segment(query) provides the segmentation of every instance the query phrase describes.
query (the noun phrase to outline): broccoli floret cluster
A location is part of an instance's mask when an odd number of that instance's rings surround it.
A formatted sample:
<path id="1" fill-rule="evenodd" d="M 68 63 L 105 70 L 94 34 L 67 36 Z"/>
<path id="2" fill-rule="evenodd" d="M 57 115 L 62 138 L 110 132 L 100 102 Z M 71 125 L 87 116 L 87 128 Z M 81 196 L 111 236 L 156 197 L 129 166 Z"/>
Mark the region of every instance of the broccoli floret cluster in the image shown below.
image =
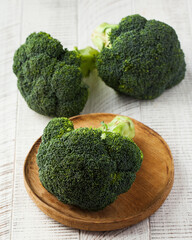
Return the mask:
<path id="1" fill-rule="evenodd" d="M 59 41 L 53 38 L 49 34 L 42 32 L 37 33 L 33 33 L 27 37 L 26 41 L 16 52 L 14 56 L 13 70 L 18 79 L 17 85 L 20 92 L 26 101 L 29 107 L 40 114 L 51 116 L 64 116 L 68 117 L 79 114 L 83 109 L 88 97 L 88 93 L 87 86 L 82 81 L 82 76 L 87 76 L 94 67 L 95 61 L 95 56 L 97 55 L 97 51 L 91 47 L 81 50 L 75 49 L 73 52 L 63 48 L 63 47 Z"/>
<path id="2" fill-rule="evenodd" d="M 37 156 L 37 162 L 39 169 L 39 177 L 42 184 L 48 191 L 54 195 L 61 201 L 67 204 L 78 206 L 83 209 L 92 210 L 96 211 L 102 209 L 113 202 L 119 194 L 126 192 L 130 188 L 136 177 L 136 173 L 139 169 L 142 163 L 143 155 L 141 151 L 135 143 L 131 139 L 127 137 L 128 130 L 133 131 L 133 124 L 130 119 L 123 117 L 114 120 L 112 125 L 108 128 L 106 124 L 97 129 L 83 127 L 85 128 L 74 129 L 73 124 L 68 118 L 56 118 L 50 121 L 45 129 Z M 117 127 L 119 123 L 121 126 Z M 130 135 L 133 136 L 132 132 Z"/>
<path id="3" fill-rule="evenodd" d="M 97 27 L 92 36 L 93 43 L 101 50 L 98 56 L 96 65 L 98 70 L 99 75 L 106 84 L 117 91 L 139 99 L 152 99 L 158 97 L 164 90 L 172 87 L 180 82 L 184 78 L 186 67 L 183 50 L 180 47 L 180 43 L 174 29 L 168 25 L 162 22 L 154 20 L 147 20 L 143 17 L 139 15 L 132 15 L 122 19 L 119 24 L 115 25 L 104 23 Z"/>
<path id="4" fill-rule="evenodd" d="M 132 15 L 122 19 L 119 24 L 112 24 L 104 23 L 97 27 L 92 35 L 93 43 L 99 48 L 100 52 L 90 47 L 80 50 L 76 48 L 72 51 L 63 48 L 60 42 L 44 32 L 34 33 L 28 36 L 25 43 L 17 50 L 14 56 L 13 70 L 18 79 L 18 87 L 22 95 L 30 108 L 41 114 L 51 116 L 63 116 L 68 117 L 79 114 L 83 109 L 88 97 L 88 91 L 87 86 L 81 79 L 87 76 L 96 67 L 99 75 L 107 85 L 119 92 L 140 99 L 152 99 L 158 97 L 163 91 L 176 85 L 184 78 L 186 67 L 184 56 L 176 33 L 174 29 L 168 25 L 162 22 L 154 20 L 147 20 L 143 17 L 139 15 Z"/>

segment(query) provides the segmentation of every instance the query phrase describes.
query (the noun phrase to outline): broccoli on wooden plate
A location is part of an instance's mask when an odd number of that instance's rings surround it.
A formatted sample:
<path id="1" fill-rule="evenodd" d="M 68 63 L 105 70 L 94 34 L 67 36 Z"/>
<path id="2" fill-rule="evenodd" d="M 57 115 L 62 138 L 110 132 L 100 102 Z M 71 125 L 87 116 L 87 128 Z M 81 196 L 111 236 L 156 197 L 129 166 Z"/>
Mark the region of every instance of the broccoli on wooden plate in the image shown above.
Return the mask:
<path id="1" fill-rule="evenodd" d="M 176 33 L 174 29 L 168 25 L 162 22 L 154 20 L 147 20 L 138 14 L 124 17 L 119 24 L 113 24 L 103 23 L 96 28 L 92 35 L 92 40 L 95 46 L 97 46 L 100 51 L 96 63 L 99 75 L 107 85 L 111 87 L 117 91 L 139 99 L 152 99 L 158 97 L 164 90 L 172 87 L 180 82 L 184 78 L 186 67 L 184 58 L 184 54 L 182 50 Z"/>
<path id="2" fill-rule="evenodd" d="M 19 47 L 14 56 L 13 70 L 18 79 L 17 84 L 20 92 L 30 108 L 41 114 L 51 116 L 64 116 L 68 117 L 79 114 L 83 109 L 88 97 L 88 90 L 86 84 L 82 83 L 82 78 L 88 76 L 90 71 L 94 70 L 95 64 L 95 57 L 98 53 L 97 50 L 90 47 L 80 50 L 76 48 L 72 51 L 63 48 L 60 42 L 44 32 L 37 33 L 33 33 L 28 36 L 25 43 Z"/>
<path id="3" fill-rule="evenodd" d="M 127 117 L 117 116 L 108 124 L 103 123 L 99 128 L 90 128 L 86 127 L 75 129 L 72 122 L 66 118 L 55 118 L 50 121 L 44 131 L 37 156 L 37 162 L 39 169 L 39 177 L 42 184 L 48 191 L 54 195 L 61 201 L 67 204 L 78 206 L 83 209 L 92 210 L 96 211 L 104 208 L 108 205 L 115 201 L 118 195 L 124 193 L 129 190 L 136 177 L 136 173 L 140 168 L 142 162 L 143 156 L 142 152 L 132 139 L 135 134 L 133 122 Z"/>

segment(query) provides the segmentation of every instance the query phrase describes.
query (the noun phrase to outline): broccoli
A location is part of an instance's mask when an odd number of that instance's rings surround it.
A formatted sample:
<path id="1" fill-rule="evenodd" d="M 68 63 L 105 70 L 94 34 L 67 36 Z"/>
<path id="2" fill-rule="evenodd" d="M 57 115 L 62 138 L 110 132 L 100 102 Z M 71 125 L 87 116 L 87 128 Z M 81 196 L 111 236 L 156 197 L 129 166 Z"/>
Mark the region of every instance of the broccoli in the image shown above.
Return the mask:
<path id="1" fill-rule="evenodd" d="M 88 76 L 90 71 L 94 69 L 95 65 L 95 57 L 98 53 L 98 51 L 90 47 L 80 50 L 76 48 L 72 51 L 63 48 L 63 47 L 59 41 L 53 38 L 49 34 L 42 32 L 37 33 L 33 33 L 28 36 L 25 43 L 19 47 L 14 56 L 13 70 L 18 79 L 17 85 L 20 92 L 30 108 L 41 114 L 51 116 L 64 116 L 68 117 L 79 114 L 83 109 L 88 97 L 88 90 L 86 84 L 82 83 L 82 78 Z"/>
<path id="2" fill-rule="evenodd" d="M 174 29 L 168 25 L 162 22 L 154 20 L 147 20 L 138 14 L 124 17 L 119 24 L 115 24 L 113 25 L 105 23 L 102 24 L 96 28 L 92 35 L 92 40 L 95 46 L 101 51 L 97 57 L 96 65 L 99 75 L 107 85 L 111 87 L 117 91 L 138 99 L 153 99 L 162 94 L 164 90 L 172 87 L 180 82 L 184 78 L 186 67 L 183 50 L 180 47 L 180 43 Z"/>
<path id="3" fill-rule="evenodd" d="M 130 137 L 134 137 L 134 125 L 130 119 L 122 116 L 118 116 L 109 124 L 102 123 L 102 126 L 98 128 L 82 128 L 74 129 L 73 123 L 67 118 L 55 118 L 50 121 L 44 130 L 41 143 L 37 155 L 37 162 L 39 169 L 39 177 L 42 184 L 46 189 L 64 203 L 74 205 L 84 209 L 95 211 L 102 209 L 114 202 L 118 195 L 126 192 L 130 188 L 136 177 L 136 173 L 139 169 L 141 165 L 143 157 L 142 152 Z"/>

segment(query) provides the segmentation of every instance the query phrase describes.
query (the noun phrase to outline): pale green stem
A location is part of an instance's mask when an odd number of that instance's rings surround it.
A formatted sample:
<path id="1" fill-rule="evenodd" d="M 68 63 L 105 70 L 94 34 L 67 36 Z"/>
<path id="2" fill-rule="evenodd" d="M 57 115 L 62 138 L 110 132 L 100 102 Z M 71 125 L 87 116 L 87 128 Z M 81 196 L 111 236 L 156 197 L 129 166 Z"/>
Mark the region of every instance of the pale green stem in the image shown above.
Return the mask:
<path id="1" fill-rule="evenodd" d="M 98 128 L 101 129 L 103 131 L 102 138 L 103 140 L 106 136 L 107 132 L 110 132 L 120 134 L 122 136 L 123 136 L 127 137 L 131 139 L 134 138 L 135 134 L 135 130 L 134 125 L 131 119 L 127 117 L 123 116 L 116 116 L 110 123 L 106 124 L 107 123 L 102 123 L 102 126 Z"/>
<path id="2" fill-rule="evenodd" d="M 109 34 L 113 28 L 115 28 L 119 25 L 113 24 L 103 23 L 101 24 L 96 28 L 92 34 L 91 38 L 93 43 L 100 51 L 105 47 L 110 47 Z"/>
<path id="3" fill-rule="evenodd" d="M 78 53 L 81 57 L 81 63 L 80 67 L 83 75 L 85 77 L 87 77 L 91 71 L 95 68 L 95 64 L 96 58 L 99 52 L 95 49 L 89 46 L 85 48 L 80 50 L 76 47 L 75 46 L 74 51 Z"/>

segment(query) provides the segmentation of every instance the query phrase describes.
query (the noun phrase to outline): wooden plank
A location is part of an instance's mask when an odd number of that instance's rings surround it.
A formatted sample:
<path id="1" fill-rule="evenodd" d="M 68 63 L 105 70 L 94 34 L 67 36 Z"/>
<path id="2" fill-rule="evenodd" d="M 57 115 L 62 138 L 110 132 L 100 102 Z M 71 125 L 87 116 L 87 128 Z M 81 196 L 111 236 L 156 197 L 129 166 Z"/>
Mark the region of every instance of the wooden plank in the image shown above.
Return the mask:
<path id="1" fill-rule="evenodd" d="M 106 231 L 120 229 L 133 225 L 150 216 L 160 207 L 168 195 L 172 187 L 174 178 L 174 168 L 172 155 L 165 141 L 157 133 L 141 123 L 133 119 L 136 135 L 135 133 L 134 141 L 137 145 L 142 150 L 144 157 L 141 168 L 137 174 L 136 180 L 129 191 L 119 196 L 116 201 L 102 210 L 94 212 L 93 211 L 89 212 L 75 208 L 71 208 L 68 204 L 63 204 L 43 187 L 39 179 L 38 167 L 36 161 L 37 152 L 41 142 L 41 137 L 35 142 L 26 158 L 24 165 L 24 181 L 27 191 L 32 199 L 41 210 L 49 216 L 66 225 L 84 230 L 99 231 Z M 91 114 L 81 115 L 72 118 L 73 123 L 75 128 L 84 127 L 98 127 L 103 120 L 106 124 L 112 121 L 116 115 L 107 113 L 95 113 Z M 154 151 L 154 150 L 158 145 L 158 150 Z"/>
<path id="2" fill-rule="evenodd" d="M 191 145 L 192 139 L 192 126 L 191 122 L 192 116 L 192 111 L 191 107 L 192 99 L 192 94 L 191 75 L 189 70 L 192 66 L 191 49 L 192 51 L 191 42 L 191 21 L 190 17 L 192 8 L 191 10 L 187 4 L 187 1 L 154 1 L 150 0 L 144 1 L 140 0 L 135 2 L 135 10 L 149 19 L 154 18 L 161 21 L 164 21 L 174 27 L 178 35 L 186 57 L 187 69 L 185 80 L 175 87 L 165 92 L 158 98 L 152 101 L 143 101 L 141 104 L 141 110 L 142 122 L 150 126 L 161 134 L 165 139 L 171 148 L 175 164 L 175 180 L 173 189 L 167 200 L 159 210 L 153 215 L 150 218 L 151 239 L 192 239 L 192 229 L 191 225 L 192 221 L 192 216 L 191 212 L 192 206 L 192 199 L 191 195 L 192 189 L 192 177 L 191 173 L 192 165 L 191 159 L 192 153 Z"/>
<path id="3" fill-rule="evenodd" d="M 150 239 L 149 236 L 149 224 L 148 226 L 149 221 L 147 220 L 145 220 L 131 227 L 119 230 L 102 232 L 94 232 L 84 231 L 80 231 L 80 239 L 83 240 L 83 239 L 88 240 L 103 240 L 101 239 L 110 240 L 133 240 L 145 240 Z"/>
<path id="4" fill-rule="evenodd" d="M 15 190 L 12 229 L 12 239 L 18 240 L 19 239 L 34 239 L 38 240 L 61 239 L 79 239 L 79 231 L 64 226 L 51 219 L 38 209 L 29 197 L 24 187 L 23 172 L 23 168 L 24 160 L 34 141 L 41 135 L 44 128 L 50 119 L 51 118 L 40 115 L 29 109 L 19 93 L 18 114 L 17 132 L 16 153 Z M 29 0 L 24 0 L 22 23 L 22 43 L 24 42 L 26 37 L 32 32 L 37 31 L 45 31 L 53 35 L 53 37 L 60 39 L 64 46 L 69 47 L 72 45 L 76 44 L 76 0 L 71 0 L 64 1 L 38 0 L 31 1 Z"/>
<path id="5" fill-rule="evenodd" d="M 78 47 L 83 48 L 89 45 L 93 46 L 92 42 L 90 37 L 92 32 L 97 26 L 103 22 L 118 23 L 121 19 L 123 17 L 134 13 L 134 0 L 128 0 L 113 1 L 109 0 L 105 1 L 100 0 L 98 1 L 78 0 Z M 140 103 L 138 100 L 132 99 L 128 97 L 117 94 L 114 90 L 106 86 L 101 80 L 96 77 L 96 73 L 93 73 L 91 77 L 87 81 L 90 86 L 90 93 L 88 101 L 82 113 L 99 112 L 106 112 L 127 115 L 136 119 L 139 120 L 141 119 L 140 110 Z M 80 239 L 135 239 L 136 235 L 138 239 L 149 239 L 149 228 L 148 219 L 140 223 L 127 229 L 109 232 L 92 232 L 82 231 L 80 234 Z"/>
<path id="6" fill-rule="evenodd" d="M 192 207 L 191 189 L 192 183 L 191 171 L 192 167 L 191 158 L 192 126 L 191 122 L 192 116 L 191 104 L 192 100 L 191 89 L 192 91 L 190 70 L 188 70 L 184 81 L 174 88 L 167 91 L 160 97 L 152 101 L 139 101 L 118 95 L 99 80 L 91 80 L 90 97 L 83 112 L 110 112 L 128 115 L 142 121 L 159 132 L 167 141 L 172 151 L 175 162 L 175 182 L 173 190 L 165 203 L 150 219 L 150 224 L 147 220 L 130 228 L 118 231 L 93 233 L 81 231 L 79 236 L 79 231 L 64 227 L 44 215 L 30 200 L 24 188 L 22 170 L 24 159 L 33 142 L 38 138 L 50 118 L 39 115 L 28 108 L 19 94 L 18 120 L 17 129 L 16 156 L 15 187 L 12 233 L 12 239 L 124 239 L 192 239 L 191 227 L 192 217 L 191 211 Z M 90 39 L 91 32 L 100 22 L 107 21 L 111 22 L 111 17 L 114 23 L 119 21 L 124 16 L 134 13 L 139 13 L 145 17 L 159 19 L 172 25 L 176 30 L 185 52 L 188 69 L 192 68 L 191 50 L 192 22 L 191 15 L 192 9 L 191 1 L 168 0 L 144 1 L 140 0 L 98 1 L 79 0 L 77 6 L 75 0 L 62 1 L 38 0 L 32 1 L 24 0 L 22 43 L 28 34 L 34 31 L 48 31 L 54 36 L 60 39 L 64 46 L 72 48 L 75 44 L 82 48 L 91 44 Z M 19 46 L 20 16 L 20 0 L 10 0 L 2 2 L 0 10 L 1 36 L 0 40 L 1 48 L 0 61 L 1 79 L 0 86 L 2 90 L 0 103 L 2 134 L 1 147 L 0 180 L 1 184 L 0 201 L 0 237 L 7 240 L 10 236 L 10 228 L 12 193 L 15 125 L 16 117 L 16 88 L 13 84 L 15 78 L 11 72 L 12 59 L 13 51 Z M 76 22 L 78 19 L 78 27 Z"/>
<path id="7" fill-rule="evenodd" d="M 94 47 L 91 41 L 91 35 L 93 31 L 97 26 L 103 22 L 116 23 L 120 21 L 122 17 L 128 15 L 133 14 L 133 0 L 129 0 L 111 1 L 112 0 L 103 1 L 101 0 L 97 1 L 79 0 L 77 8 L 78 8 L 78 47 L 83 48 L 90 45 L 90 46 Z M 90 93 L 89 98 L 82 113 L 99 112 L 107 112 L 128 115 L 139 120 L 140 118 L 140 101 L 133 99 L 117 94 L 113 89 L 106 86 L 104 82 L 97 77 L 97 73 L 95 70 L 91 75 L 86 81 L 90 87 L 89 89 Z"/>
<path id="8" fill-rule="evenodd" d="M 0 147 L 0 193 L 0 239 L 10 239 L 10 230 L 12 214 L 13 181 L 14 173 L 14 162 L 15 142 L 16 120 L 17 98 L 17 90 L 15 78 L 12 72 L 12 59 L 15 49 L 19 45 L 20 39 L 20 14 L 21 4 L 20 0 L 11 0 L 7 1 L 2 1 L 0 9 L 0 66 L 0 114 Z"/>

